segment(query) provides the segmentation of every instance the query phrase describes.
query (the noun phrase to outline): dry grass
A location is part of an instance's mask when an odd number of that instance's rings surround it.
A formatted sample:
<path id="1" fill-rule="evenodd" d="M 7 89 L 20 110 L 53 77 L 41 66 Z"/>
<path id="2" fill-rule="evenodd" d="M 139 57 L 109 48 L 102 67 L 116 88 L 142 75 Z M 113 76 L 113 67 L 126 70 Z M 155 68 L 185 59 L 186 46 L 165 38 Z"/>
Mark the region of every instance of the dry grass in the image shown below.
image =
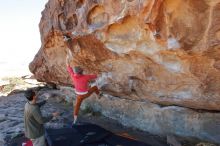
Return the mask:
<path id="1" fill-rule="evenodd" d="M 5 77 L 7 78 L 2 78 L 3 81 L 7 81 L 10 83 L 6 85 L 5 84 L 1 91 L 3 93 L 8 93 L 14 90 L 15 87 L 19 85 L 24 85 L 25 83 L 21 78 L 17 77 Z"/>

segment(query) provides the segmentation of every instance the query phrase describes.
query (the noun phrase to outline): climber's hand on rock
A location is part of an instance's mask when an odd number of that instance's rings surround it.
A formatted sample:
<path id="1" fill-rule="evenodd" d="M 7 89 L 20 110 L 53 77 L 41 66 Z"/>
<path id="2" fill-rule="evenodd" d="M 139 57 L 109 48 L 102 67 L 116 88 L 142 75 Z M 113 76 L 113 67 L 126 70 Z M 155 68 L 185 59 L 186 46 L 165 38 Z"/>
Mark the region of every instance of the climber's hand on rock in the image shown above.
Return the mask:
<path id="1" fill-rule="evenodd" d="M 73 39 L 71 38 L 72 34 L 71 32 L 63 32 L 63 37 L 64 41 L 69 41 L 67 40 Z"/>
<path id="2" fill-rule="evenodd" d="M 71 39 L 72 38 L 68 35 L 63 35 L 64 42 L 65 41 L 67 41 Z"/>

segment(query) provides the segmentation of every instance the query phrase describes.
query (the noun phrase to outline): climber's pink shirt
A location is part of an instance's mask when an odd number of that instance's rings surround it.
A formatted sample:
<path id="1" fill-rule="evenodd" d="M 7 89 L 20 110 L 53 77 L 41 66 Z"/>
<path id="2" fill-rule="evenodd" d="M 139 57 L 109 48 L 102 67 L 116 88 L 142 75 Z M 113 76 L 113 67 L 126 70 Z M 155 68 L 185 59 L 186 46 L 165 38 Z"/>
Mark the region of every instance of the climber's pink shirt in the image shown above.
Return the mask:
<path id="1" fill-rule="evenodd" d="M 88 83 L 90 80 L 98 78 L 97 77 L 97 75 L 85 75 L 75 74 L 70 66 L 67 66 L 67 69 L 70 75 L 72 80 L 75 87 L 76 92 L 80 93 L 81 91 L 81 93 L 86 92 L 88 92 L 89 88 Z"/>

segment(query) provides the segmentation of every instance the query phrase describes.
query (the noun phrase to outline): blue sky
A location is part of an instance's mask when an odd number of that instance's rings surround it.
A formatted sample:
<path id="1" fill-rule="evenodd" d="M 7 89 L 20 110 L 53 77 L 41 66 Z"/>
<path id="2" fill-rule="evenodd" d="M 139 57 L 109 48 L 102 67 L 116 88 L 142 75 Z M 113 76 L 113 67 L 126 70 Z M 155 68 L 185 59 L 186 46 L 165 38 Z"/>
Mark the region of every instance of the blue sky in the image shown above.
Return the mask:
<path id="1" fill-rule="evenodd" d="M 41 12 L 44 8 L 48 0 L 0 0 L 1 4 L 0 5 L 0 62 L 4 61 L 9 62 L 19 63 L 22 62 L 29 62 L 32 60 L 39 49 L 41 44 L 40 41 L 40 36 L 38 24 L 39 24 L 41 16 Z"/>

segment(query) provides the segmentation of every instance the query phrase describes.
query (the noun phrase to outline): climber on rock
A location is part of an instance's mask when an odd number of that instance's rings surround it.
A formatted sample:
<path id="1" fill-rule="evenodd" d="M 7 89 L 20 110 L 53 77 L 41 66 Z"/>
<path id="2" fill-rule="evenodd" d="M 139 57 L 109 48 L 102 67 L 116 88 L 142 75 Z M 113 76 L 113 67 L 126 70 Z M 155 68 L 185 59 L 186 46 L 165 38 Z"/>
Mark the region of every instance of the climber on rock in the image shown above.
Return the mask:
<path id="1" fill-rule="evenodd" d="M 95 80 L 97 77 L 97 75 L 91 75 L 83 74 L 83 70 L 81 67 L 77 66 L 76 66 L 72 69 L 69 62 L 70 62 L 70 58 L 73 57 L 71 52 L 72 51 L 68 50 L 67 57 L 66 56 L 66 61 L 67 69 L 71 77 L 73 84 L 75 87 L 75 92 L 77 96 L 73 114 L 74 120 L 73 124 L 75 124 L 77 120 L 78 114 L 80 107 L 81 104 L 84 99 L 88 98 L 91 94 L 95 92 L 99 99 L 100 97 L 101 99 L 102 94 L 99 90 L 97 86 L 89 87 L 89 83 L 91 80 Z"/>

